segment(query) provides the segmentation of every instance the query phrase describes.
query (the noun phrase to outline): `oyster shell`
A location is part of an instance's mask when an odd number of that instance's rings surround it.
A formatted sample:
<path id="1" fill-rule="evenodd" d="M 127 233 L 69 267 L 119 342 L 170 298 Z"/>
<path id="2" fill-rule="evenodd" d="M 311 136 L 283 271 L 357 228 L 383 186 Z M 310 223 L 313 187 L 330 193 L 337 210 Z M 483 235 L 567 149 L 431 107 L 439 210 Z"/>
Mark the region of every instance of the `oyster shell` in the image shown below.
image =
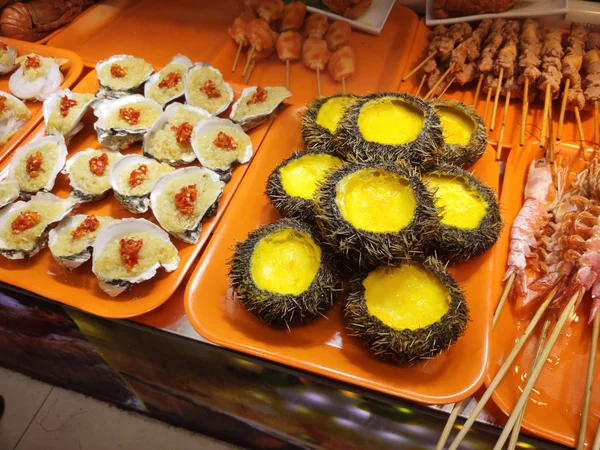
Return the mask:
<path id="1" fill-rule="evenodd" d="M 168 234 L 158 226 L 144 219 L 124 219 L 102 229 L 96 238 L 93 248 L 93 263 L 92 270 L 98 279 L 100 287 L 109 295 L 114 297 L 125 291 L 133 285 L 153 278 L 161 265 L 167 273 L 176 270 L 179 265 L 180 260 L 177 249 L 171 242 Z M 127 243 L 137 247 L 137 260 L 134 265 L 126 266 L 123 259 L 122 247 L 127 247 Z"/>
<path id="2" fill-rule="evenodd" d="M 50 193 L 39 192 L 28 201 L 18 201 L 0 210 L 0 254 L 10 259 L 22 259 L 31 257 L 35 255 L 46 246 L 50 227 L 60 221 L 70 212 L 74 205 L 70 199 L 62 199 Z M 20 231 L 14 227 L 18 220 L 27 219 L 27 214 L 39 223 Z"/>
<path id="3" fill-rule="evenodd" d="M 188 167 L 179 169 L 161 178 L 156 184 L 150 196 L 151 206 L 154 215 L 161 226 L 172 235 L 184 242 L 194 244 L 198 242 L 202 226 L 202 220 L 215 214 L 218 206 L 218 202 L 223 190 L 225 183 L 219 179 L 218 174 L 206 168 L 194 167 Z M 186 201 L 182 198 L 176 198 L 176 196 L 184 197 L 192 193 L 193 195 L 188 204 L 178 203 L 178 200 Z M 186 206 L 190 208 L 190 212 L 185 211 Z"/>
<path id="4" fill-rule="evenodd" d="M 188 104 L 199 107 L 216 116 L 226 110 L 233 100 L 233 91 L 230 85 L 224 81 L 223 77 L 220 71 L 209 64 L 203 63 L 197 63 L 190 67 L 187 71 L 184 78 L 184 84 L 185 98 Z"/>
<path id="5" fill-rule="evenodd" d="M 94 94 L 73 93 L 71 90 L 67 89 L 52 93 L 43 103 L 43 113 L 47 134 L 51 135 L 56 134 L 60 134 L 67 138 L 71 137 L 80 131 L 83 127 L 81 121 L 88 109 L 95 99 Z"/>
<path id="6" fill-rule="evenodd" d="M 278 106 L 286 99 L 292 96 L 290 91 L 284 87 L 268 87 L 262 88 L 255 86 L 243 89 L 240 98 L 233 104 L 229 119 L 242 126 L 245 131 L 249 130 L 269 120 L 275 113 Z M 253 102 L 254 95 L 260 89 L 266 90 L 266 97 L 262 100 Z"/>
<path id="7" fill-rule="evenodd" d="M 25 124 L 31 117 L 31 112 L 27 106 L 22 101 L 10 94 L 2 91 L 0 91 L 0 101 L 3 107 L 0 113 L 0 146 L 5 145 Z"/>
<path id="8" fill-rule="evenodd" d="M 33 194 L 39 191 L 49 191 L 53 189 L 57 176 L 65 165 L 67 153 L 67 149 L 63 135 L 53 135 L 40 138 L 18 148 L 14 153 L 10 163 L 8 174 L 8 178 L 18 182 L 22 198 L 28 198 Z"/>
<path id="9" fill-rule="evenodd" d="M 184 55 L 178 54 L 161 70 L 152 75 L 144 85 L 144 95 L 158 102 L 159 104 L 164 105 L 184 95 L 184 85 L 183 78 L 188 68 L 192 66 L 191 60 Z"/>
<path id="10" fill-rule="evenodd" d="M 9 88 L 13 95 L 23 100 L 44 101 L 51 94 L 59 90 L 63 77 L 59 65 L 54 58 L 40 56 L 40 55 L 31 54 L 18 58 L 22 61 L 20 66 L 11 76 L 9 80 Z"/>
<path id="11" fill-rule="evenodd" d="M 193 130 L 191 143 L 195 154 L 202 166 L 218 172 L 228 180 L 232 167 L 237 164 L 243 164 L 249 161 L 253 154 L 253 149 L 251 139 L 240 126 L 226 119 L 216 118 L 210 118 L 199 122 Z M 228 149 L 227 145 L 230 138 L 232 140 L 231 145 Z M 217 143 L 227 147 L 219 147 Z"/>
<path id="12" fill-rule="evenodd" d="M 16 61 L 17 57 L 17 50 L 13 47 L 8 45 L 4 42 L 0 40 L 0 75 L 7 74 L 11 72 L 15 69 L 17 65 Z"/>
<path id="13" fill-rule="evenodd" d="M 118 98 L 125 95 L 131 94 L 140 93 L 142 85 L 148 80 L 154 71 L 153 66 L 142 58 L 138 58 L 130 55 L 118 54 L 98 62 L 95 67 L 98 77 L 99 83 L 101 87 L 97 94 L 97 98 Z"/>
<path id="14" fill-rule="evenodd" d="M 119 220 L 103 216 L 74 215 L 65 217 L 58 225 L 49 232 L 48 245 L 50 251 L 54 259 L 62 266 L 68 270 L 72 270 L 80 266 L 91 258 L 92 252 L 91 252 L 95 239 L 101 230 L 108 225 Z M 74 236 L 80 226 L 83 234 Z M 86 233 L 85 227 L 89 227 Z"/>
<path id="15" fill-rule="evenodd" d="M 75 154 L 67 160 L 63 173 L 68 174 L 71 190 L 69 197 L 78 203 L 98 201 L 104 199 L 108 194 L 111 188 L 109 181 L 109 173 L 114 164 L 124 156 L 121 153 L 105 149 L 97 149 L 89 148 Z M 104 153 L 107 160 L 102 172 L 102 166 L 105 162 L 100 159 Z"/>
<path id="16" fill-rule="evenodd" d="M 4 207 L 18 199 L 19 195 L 19 186 L 17 182 L 13 180 L 4 180 L 0 182 L 0 208 L 4 208 Z"/>
<path id="17" fill-rule="evenodd" d="M 160 163 L 152 159 L 138 155 L 127 155 L 114 164 L 109 174 L 109 182 L 114 192 L 115 197 L 117 198 L 124 208 L 133 213 L 143 213 L 147 211 L 150 203 L 150 194 L 155 185 L 162 176 L 175 170 L 167 164 Z"/>
<path id="18" fill-rule="evenodd" d="M 98 118 L 94 125 L 100 144 L 114 150 L 121 150 L 127 148 L 135 142 L 141 141 L 144 135 L 162 112 L 162 107 L 153 100 L 145 98 L 141 95 L 129 95 L 117 99 L 103 100 L 95 105 L 94 113 Z"/>
<path id="19" fill-rule="evenodd" d="M 177 103 L 173 103 L 167 107 L 161 115 L 150 128 L 144 137 L 143 146 L 144 155 L 151 157 L 161 162 L 166 162 L 173 165 L 183 164 L 193 162 L 196 158 L 190 143 L 191 133 L 195 125 L 205 118 L 210 117 L 208 112 L 200 108 L 189 105 L 184 105 Z"/>

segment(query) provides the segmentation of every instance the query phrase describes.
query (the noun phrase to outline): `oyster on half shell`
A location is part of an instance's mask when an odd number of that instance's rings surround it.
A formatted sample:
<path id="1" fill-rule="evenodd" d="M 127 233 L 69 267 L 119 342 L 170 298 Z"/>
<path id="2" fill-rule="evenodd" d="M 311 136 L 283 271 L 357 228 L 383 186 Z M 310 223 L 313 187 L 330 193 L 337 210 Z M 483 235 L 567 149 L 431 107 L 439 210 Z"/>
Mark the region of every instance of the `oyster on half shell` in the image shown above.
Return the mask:
<path id="1" fill-rule="evenodd" d="M 4 42 L 0 40 L 0 75 L 7 74 L 11 72 L 16 68 L 17 64 L 16 60 L 18 55 L 17 51 L 14 47 L 10 46 Z"/>
<path id="2" fill-rule="evenodd" d="M 141 92 L 142 85 L 150 78 L 154 70 L 153 66 L 143 59 L 129 55 L 119 54 L 98 62 L 95 67 L 98 76 L 98 80 L 101 87 L 97 94 L 97 98 L 118 98 L 125 95 L 139 93 Z"/>
<path id="3" fill-rule="evenodd" d="M 20 66 L 11 76 L 9 80 L 9 88 L 13 95 L 22 100 L 43 101 L 51 94 L 59 90 L 63 79 L 63 76 L 59 65 L 55 59 L 34 54 L 30 54 L 18 58 L 21 62 Z"/>
<path id="4" fill-rule="evenodd" d="M 68 89 L 54 92 L 44 101 L 43 108 L 43 114 L 47 132 L 48 135 L 59 134 L 65 136 L 66 139 L 71 137 L 80 131 L 83 127 L 82 119 L 88 109 L 95 99 L 94 94 L 74 93 Z"/>
<path id="5" fill-rule="evenodd" d="M 24 126 L 27 121 L 31 118 L 32 114 L 28 107 L 19 99 L 8 93 L 0 91 L 0 146 L 4 145 Z"/>
<path id="6" fill-rule="evenodd" d="M 252 86 L 244 89 L 239 99 L 233 104 L 229 119 L 238 124 L 246 131 L 266 122 L 275 114 L 278 107 L 281 103 L 292 95 L 290 91 L 284 87 L 263 87 Z"/>
<path id="7" fill-rule="evenodd" d="M 185 98 L 188 104 L 202 108 L 215 116 L 225 111 L 232 101 L 234 96 L 233 91 L 230 85 L 224 81 L 222 73 L 217 69 L 210 65 L 205 63 L 197 63 L 190 67 L 187 71 L 184 78 L 184 84 Z"/>
<path id="8" fill-rule="evenodd" d="M 161 266 L 167 272 L 172 272 L 178 268 L 180 260 L 177 249 L 171 242 L 168 234 L 158 226 L 144 219 L 124 219 L 102 229 L 95 240 L 93 248 L 93 265 L 92 270 L 98 279 L 100 288 L 113 297 L 119 295 L 133 285 L 153 278 Z"/>
<path id="9" fill-rule="evenodd" d="M 18 199 L 20 194 L 18 182 L 8 179 L 6 180 L 0 181 L 0 208 L 3 208 Z"/>
<path id="10" fill-rule="evenodd" d="M 160 104 L 164 105 L 184 95 L 184 77 L 186 72 L 192 65 L 191 60 L 182 54 L 177 54 L 164 68 L 150 77 L 144 85 L 144 94 L 147 98 L 151 98 Z"/>

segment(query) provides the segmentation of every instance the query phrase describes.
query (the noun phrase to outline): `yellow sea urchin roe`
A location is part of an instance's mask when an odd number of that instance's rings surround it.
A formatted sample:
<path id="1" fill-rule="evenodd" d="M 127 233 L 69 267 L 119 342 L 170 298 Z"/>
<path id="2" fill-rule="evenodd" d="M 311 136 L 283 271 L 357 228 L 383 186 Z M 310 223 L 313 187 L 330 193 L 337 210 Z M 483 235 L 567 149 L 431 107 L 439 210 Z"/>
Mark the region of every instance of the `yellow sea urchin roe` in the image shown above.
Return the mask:
<path id="1" fill-rule="evenodd" d="M 85 233 L 85 235 L 76 239 L 72 237 L 72 232 L 77 228 L 81 221 L 73 225 L 74 226 L 64 228 L 51 249 L 56 256 L 70 256 L 81 252 L 90 246 L 90 244 L 96 237 L 103 227 L 118 220 L 111 217 L 95 216 L 99 223 L 98 229 Z"/>
<path id="2" fill-rule="evenodd" d="M 260 102 L 248 104 L 248 101 L 252 99 L 254 92 L 250 93 L 241 98 L 236 109 L 235 114 L 232 120 L 239 121 L 245 117 L 250 116 L 265 114 L 271 111 L 285 99 L 289 95 L 289 91 L 284 87 L 267 87 L 263 89 L 267 90 L 267 96 L 265 100 Z"/>
<path id="3" fill-rule="evenodd" d="M 119 175 L 117 182 L 117 184 L 121 193 L 131 196 L 139 196 L 148 194 L 152 189 L 156 183 L 162 176 L 175 170 L 170 165 L 151 160 L 144 163 L 148 168 L 148 171 L 143 181 L 138 185 L 132 188 L 129 183 L 131 171 L 132 171 L 138 167 L 136 166 L 131 167 L 130 170 L 123 170 Z"/>
<path id="4" fill-rule="evenodd" d="M 233 128 L 219 128 L 215 127 L 202 135 L 197 136 L 196 140 L 197 150 L 202 157 L 203 165 L 208 168 L 215 170 L 228 170 L 234 162 L 238 161 L 247 152 L 247 147 L 251 142 L 249 136 L 244 133 Z M 220 132 L 223 132 L 235 141 L 236 149 L 227 149 L 216 146 L 214 142 Z"/>
<path id="5" fill-rule="evenodd" d="M 363 282 L 364 292 L 367 308 L 370 314 L 378 318 L 385 324 L 397 330 L 409 329 L 413 330 L 425 327 L 438 321 L 448 311 L 451 299 L 448 291 L 442 282 L 432 271 L 418 263 L 406 263 L 397 268 L 379 268 L 369 273 Z"/>
<path id="6" fill-rule="evenodd" d="M 227 103 L 231 101 L 231 97 L 226 88 L 223 78 L 216 73 L 211 69 L 206 67 L 195 69 L 187 74 L 187 99 L 189 104 L 200 107 L 213 114 L 220 109 Z M 211 97 L 201 90 L 209 79 L 214 84 L 214 88 L 220 93 L 220 97 L 215 96 Z"/>
<path id="7" fill-rule="evenodd" d="M 436 108 L 440 117 L 445 143 L 450 144 L 467 145 L 471 138 L 475 125 L 472 119 L 468 115 L 457 109 L 443 106 L 438 106 Z"/>
<path id="8" fill-rule="evenodd" d="M 103 65 L 98 75 L 99 79 L 101 80 L 101 84 L 115 90 L 126 90 L 135 88 L 141 85 L 149 72 L 151 73 L 153 69 L 152 65 L 140 58 L 130 57 L 115 60 Z M 111 68 L 114 64 L 119 65 L 122 70 L 111 72 Z M 112 73 L 124 73 L 124 76 L 115 77 Z"/>
<path id="9" fill-rule="evenodd" d="M 126 104 L 119 108 L 115 108 L 108 116 L 106 120 L 106 128 L 118 128 L 132 130 L 141 130 L 149 128 L 159 116 L 162 111 L 160 108 L 148 103 L 142 102 L 135 102 L 128 104 Z M 135 121 L 128 121 L 124 119 L 128 116 L 121 113 L 122 110 L 132 111 L 139 114 Z"/>
<path id="10" fill-rule="evenodd" d="M 64 210 L 64 205 L 60 203 L 51 201 L 37 201 L 30 203 L 25 207 L 11 214 L 5 224 L 4 228 L 0 231 L 2 239 L 6 244 L 6 248 L 10 250 L 30 250 L 47 226 L 57 218 Z M 12 224 L 22 211 L 35 212 L 40 215 L 40 222 L 32 227 L 17 233 L 13 233 Z"/>
<path id="11" fill-rule="evenodd" d="M 69 176 L 72 184 L 76 185 L 77 189 L 92 195 L 98 195 L 110 189 L 111 187 L 108 180 L 109 173 L 112 166 L 119 158 L 121 154 L 114 152 L 96 150 L 76 159 L 74 163 L 70 167 L 69 172 Z M 104 153 L 108 156 L 108 163 L 102 175 L 96 175 L 91 172 L 89 163 L 92 158 L 99 157 Z"/>
<path id="12" fill-rule="evenodd" d="M 184 155 L 193 155 L 193 150 L 190 144 L 181 144 L 176 141 L 177 135 L 172 127 L 178 128 L 182 124 L 186 122 L 193 127 L 206 116 L 194 111 L 183 108 L 179 108 L 177 111 L 162 128 L 152 133 L 149 138 L 147 151 L 159 160 L 180 161 Z"/>
<path id="13" fill-rule="evenodd" d="M 16 195 L 19 191 L 19 186 L 14 183 L 0 182 L 0 203 L 1 203 Z"/>
<path id="14" fill-rule="evenodd" d="M 176 247 L 169 241 L 165 241 L 148 232 L 140 232 L 130 234 L 114 240 L 108 244 L 94 263 L 95 272 L 101 277 L 106 280 L 114 280 L 135 277 L 146 271 L 158 262 L 163 263 L 172 260 L 178 253 Z M 120 245 L 120 239 L 142 240 L 143 244 L 138 254 L 138 262 L 128 271 L 121 258 Z"/>
<path id="15" fill-rule="evenodd" d="M 294 229 L 286 228 L 271 233 L 261 239 L 254 249 L 251 260 L 251 276 L 256 286 L 260 289 L 279 294 L 299 295 L 309 287 L 316 275 L 321 262 L 321 249 L 309 235 Z"/>
<path id="16" fill-rule="evenodd" d="M 432 189 L 437 189 L 435 201 L 436 206 L 444 209 L 443 217 L 440 223 L 459 228 L 472 229 L 477 228 L 487 211 L 487 204 L 478 192 L 464 182 L 462 178 L 450 176 L 433 174 L 424 175 L 424 180 L 428 187 Z"/>
<path id="17" fill-rule="evenodd" d="M 187 68 L 184 64 L 176 63 L 170 63 L 161 70 L 158 80 L 149 88 L 147 97 L 156 101 L 162 105 L 168 102 L 173 97 L 176 95 L 181 95 L 184 89 L 183 78 Z M 173 82 L 164 83 L 163 87 L 159 87 L 159 84 L 168 76 L 172 77 L 166 81 L 173 80 Z M 178 82 L 174 83 L 177 78 L 177 74 L 180 77 Z M 174 77 L 171 73 L 176 74 Z"/>
<path id="18" fill-rule="evenodd" d="M 347 175 L 338 183 L 336 191 L 336 203 L 342 216 L 356 228 L 368 231 L 382 233 L 399 231 L 411 222 L 415 212 L 416 204 L 415 195 L 408 180 L 395 173 L 383 169 L 369 168 L 359 170 Z"/>
<path id="19" fill-rule="evenodd" d="M 319 110 L 316 119 L 316 124 L 328 130 L 332 133 L 335 132 L 338 124 L 346 110 L 349 106 L 356 102 L 356 98 L 351 97 L 340 96 L 331 98 L 324 103 Z"/>
<path id="20" fill-rule="evenodd" d="M 390 97 L 384 97 L 384 98 L 372 100 L 364 104 L 359 113 L 358 118 L 358 127 L 364 139 L 370 142 L 382 144 L 397 145 L 405 144 L 414 141 L 422 130 L 424 125 L 424 117 L 423 112 L 414 106 L 404 101 Z"/>
<path id="21" fill-rule="evenodd" d="M 206 174 L 194 173 L 187 173 L 170 182 L 157 196 L 158 210 L 152 210 L 160 221 L 161 226 L 171 232 L 178 233 L 194 228 L 197 218 L 204 215 L 209 207 L 213 204 L 225 185 L 221 180 L 214 181 Z M 197 195 L 194 204 L 194 210 L 192 214 L 182 214 L 180 210 L 176 207 L 175 199 L 175 195 L 180 192 L 182 188 L 191 185 L 195 185 Z"/>
<path id="22" fill-rule="evenodd" d="M 14 173 L 14 179 L 18 182 L 20 190 L 26 192 L 35 192 L 41 190 L 49 181 L 59 155 L 59 148 L 57 144 L 53 143 L 47 143 L 45 145 L 31 149 L 19 160 Z M 36 177 L 32 177 L 27 170 L 27 162 L 30 157 L 36 158 L 38 151 L 42 157 L 42 162 Z"/>
<path id="23" fill-rule="evenodd" d="M 324 179 L 328 171 L 343 165 L 343 161 L 339 158 L 331 155 L 323 154 L 309 154 L 298 158 L 290 162 L 280 169 L 280 174 L 283 187 L 287 194 L 293 197 L 299 197 L 307 200 L 312 198 L 317 188 L 317 184 Z"/>
<path id="24" fill-rule="evenodd" d="M 69 108 L 66 117 L 61 112 L 61 103 L 60 98 L 56 105 L 54 110 L 49 116 L 47 130 L 48 134 L 60 134 L 64 135 L 71 131 L 77 124 L 77 118 L 81 113 L 85 106 L 89 102 L 94 98 L 94 94 L 77 94 L 75 93 L 70 95 L 70 99 L 75 100 L 77 104 Z"/>

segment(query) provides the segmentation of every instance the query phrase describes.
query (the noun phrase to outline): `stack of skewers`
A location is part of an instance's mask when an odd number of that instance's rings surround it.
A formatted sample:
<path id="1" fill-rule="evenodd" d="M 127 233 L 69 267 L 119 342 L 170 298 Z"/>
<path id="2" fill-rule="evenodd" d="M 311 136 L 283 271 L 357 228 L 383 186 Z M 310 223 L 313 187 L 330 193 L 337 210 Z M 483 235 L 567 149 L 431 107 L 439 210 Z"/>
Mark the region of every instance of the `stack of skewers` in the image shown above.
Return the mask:
<path id="1" fill-rule="evenodd" d="M 230 36 L 239 47 L 231 71 L 236 71 L 241 53 L 243 48 L 248 48 L 247 58 L 242 74 L 245 83 L 247 84 L 257 62 L 266 59 L 276 50 L 278 58 L 285 63 L 285 72 L 286 88 L 290 88 L 290 62 L 301 61 L 308 68 L 316 72 L 318 96 L 322 95 L 320 77 L 322 72 L 326 70 L 334 81 L 342 82 L 342 91 L 345 93 L 345 81 L 356 69 L 354 50 L 350 45 L 351 27 L 346 21 L 334 21 L 330 25 L 326 16 L 315 12 L 306 17 L 306 7 L 303 2 L 297 1 L 284 5 L 281 0 L 243 1 L 245 11 L 235 19 L 229 31 Z"/>

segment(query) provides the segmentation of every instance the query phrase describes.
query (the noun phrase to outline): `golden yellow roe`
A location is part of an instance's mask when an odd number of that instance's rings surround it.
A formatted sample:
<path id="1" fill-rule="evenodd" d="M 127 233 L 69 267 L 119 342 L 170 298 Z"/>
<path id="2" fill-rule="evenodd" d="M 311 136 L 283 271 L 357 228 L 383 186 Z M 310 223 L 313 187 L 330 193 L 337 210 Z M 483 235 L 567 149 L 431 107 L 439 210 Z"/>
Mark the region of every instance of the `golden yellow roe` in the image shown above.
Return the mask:
<path id="1" fill-rule="evenodd" d="M 418 263 L 406 263 L 399 267 L 390 269 L 379 268 L 371 272 L 365 279 L 363 283 L 367 308 L 370 314 L 378 318 L 385 324 L 397 330 L 409 329 L 413 330 L 425 327 L 438 321 L 448 311 L 450 303 L 450 294 L 439 278 L 430 270 Z"/>
<path id="2" fill-rule="evenodd" d="M 256 286 L 260 289 L 279 294 L 284 294 L 298 295 L 304 292 L 310 285 L 315 277 L 321 262 L 321 249 L 308 234 L 289 228 L 285 228 L 269 234 L 261 239 L 254 249 L 251 261 L 251 276 Z"/>
<path id="3" fill-rule="evenodd" d="M 396 173 L 381 169 L 369 168 L 356 171 L 344 177 L 338 184 L 336 191 L 336 203 L 342 216 L 356 228 L 373 232 L 397 232 L 409 224 L 414 216 L 416 205 L 415 195 L 408 181 Z"/>
<path id="4" fill-rule="evenodd" d="M 339 97 L 334 97 L 326 101 L 319 110 L 316 119 L 316 124 L 328 130 L 332 133 L 335 132 L 338 124 L 346 110 L 349 106 L 356 102 L 356 98 L 341 96 Z"/>
<path id="5" fill-rule="evenodd" d="M 475 125 L 472 119 L 468 115 L 457 109 L 443 106 L 436 107 L 436 108 L 440 117 L 445 143 L 450 144 L 467 145 L 471 138 Z"/>
<path id="6" fill-rule="evenodd" d="M 287 194 L 293 197 L 299 197 L 308 200 L 312 198 L 317 188 L 317 184 L 324 179 L 327 172 L 342 165 L 343 161 L 339 158 L 331 155 L 323 154 L 309 154 L 296 159 L 285 165 L 280 171 L 281 178 L 283 187 Z"/>
<path id="7" fill-rule="evenodd" d="M 363 138 L 367 141 L 382 144 L 399 145 L 414 141 L 422 130 L 424 125 L 424 117 L 423 112 L 416 107 L 404 101 L 391 97 L 383 97 L 366 103 L 361 109 L 358 118 L 358 126 Z"/>
<path id="8" fill-rule="evenodd" d="M 436 207 L 444 209 L 444 213 L 441 223 L 458 228 L 471 229 L 477 228 L 487 211 L 487 204 L 478 192 L 474 189 L 466 184 L 462 178 L 449 175 L 428 174 L 423 178 L 428 187 L 432 189 L 437 188 L 435 203 Z"/>

